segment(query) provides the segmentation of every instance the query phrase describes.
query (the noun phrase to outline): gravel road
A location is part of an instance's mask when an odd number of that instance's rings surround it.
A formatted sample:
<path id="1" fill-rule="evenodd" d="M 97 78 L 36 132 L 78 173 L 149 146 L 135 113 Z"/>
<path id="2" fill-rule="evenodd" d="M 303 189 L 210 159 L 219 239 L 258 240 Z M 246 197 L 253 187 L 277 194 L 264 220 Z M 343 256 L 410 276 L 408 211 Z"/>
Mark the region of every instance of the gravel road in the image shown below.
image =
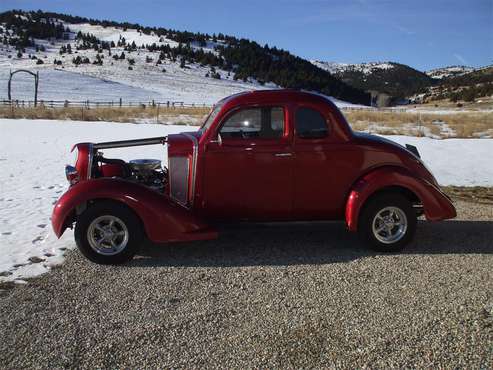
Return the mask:
<path id="1" fill-rule="evenodd" d="M 167 246 L 147 246 L 141 256 L 128 265 L 118 267 L 100 266 L 88 262 L 74 250 L 63 265 L 23 286 L 10 287 L 4 284 L 0 293 L 0 367 L 10 369 L 39 368 L 349 368 L 429 367 L 434 368 L 490 368 L 493 363 L 493 206 L 458 201 L 459 218 L 441 223 L 421 223 L 414 243 L 402 254 L 384 255 L 370 252 L 358 245 L 357 238 L 345 232 L 343 224 L 329 223 L 282 225 L 241 225 L 225 231 L 219 240 Z"/>

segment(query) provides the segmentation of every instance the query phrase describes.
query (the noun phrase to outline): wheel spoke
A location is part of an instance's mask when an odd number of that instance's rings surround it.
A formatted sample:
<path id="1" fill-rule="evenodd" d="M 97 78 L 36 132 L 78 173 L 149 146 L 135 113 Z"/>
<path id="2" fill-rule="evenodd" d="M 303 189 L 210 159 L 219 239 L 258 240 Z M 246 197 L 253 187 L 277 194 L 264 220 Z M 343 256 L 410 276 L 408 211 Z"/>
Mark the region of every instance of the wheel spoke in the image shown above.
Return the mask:
<path id="1" fill-rule="evenodd" d="M 399 207 L 389 206 L 384 208 L 375 214 L 372 224 L 373 233 L 376 239 L 382 243 L 389 244 L 397 242 L 405 235 L 407 228 L 407 221 L 406 214 Z"/>
<path id="2" fill-rule="evenodd" d="M 87 230 L 87 237 L 89 244 L 93 250 L 100 254 L 107 255 L 114 255 L 123 251 L 126 247 L 129 241 L 129 232 L 124 222 L 116 216 L 110 215 L 103 215 L 94 219 L 90 224 Z"/>

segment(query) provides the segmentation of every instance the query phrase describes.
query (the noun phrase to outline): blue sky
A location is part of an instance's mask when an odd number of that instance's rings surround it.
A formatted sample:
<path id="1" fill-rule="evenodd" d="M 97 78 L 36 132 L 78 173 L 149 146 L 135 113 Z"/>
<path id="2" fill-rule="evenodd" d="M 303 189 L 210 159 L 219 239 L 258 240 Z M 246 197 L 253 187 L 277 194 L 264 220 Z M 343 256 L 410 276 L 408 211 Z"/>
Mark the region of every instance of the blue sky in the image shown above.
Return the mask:
<path id="1" fill-rule="evenodd" d="M 473 66 L 493 64 L 493 0 L 413 0 L 409 1 L 393 0 L 260 0 L 224 1 L 201 0 L 0 0 L 0 11 L 11 9 L 38 9 L 54 11 L 89 17 L 131 22 L 177 29 L 213 33 L 223 33 L 255 40 L 261 44 L 267 43 L 287 50 L 304 58 L 353 63 L 373 61 L 396 61 L 423 70 L 442 66 L 462 64 Z"/>

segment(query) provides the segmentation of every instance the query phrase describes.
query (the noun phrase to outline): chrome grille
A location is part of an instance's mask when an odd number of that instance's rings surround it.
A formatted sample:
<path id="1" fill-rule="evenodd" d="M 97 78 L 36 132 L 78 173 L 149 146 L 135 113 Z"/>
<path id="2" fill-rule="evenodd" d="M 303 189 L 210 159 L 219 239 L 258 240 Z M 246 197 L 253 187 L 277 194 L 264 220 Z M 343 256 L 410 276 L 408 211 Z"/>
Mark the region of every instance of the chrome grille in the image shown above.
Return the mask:
<path id="1" fill-rule="evenodd" d="M 190 162 L 188 157 L 171 157 L 169 160 L 170 196 L 174 199 L 179 203 L 183 205 L 187 205 L 188 201 L 188 193 L 189 171 L 189 162 Z"/>

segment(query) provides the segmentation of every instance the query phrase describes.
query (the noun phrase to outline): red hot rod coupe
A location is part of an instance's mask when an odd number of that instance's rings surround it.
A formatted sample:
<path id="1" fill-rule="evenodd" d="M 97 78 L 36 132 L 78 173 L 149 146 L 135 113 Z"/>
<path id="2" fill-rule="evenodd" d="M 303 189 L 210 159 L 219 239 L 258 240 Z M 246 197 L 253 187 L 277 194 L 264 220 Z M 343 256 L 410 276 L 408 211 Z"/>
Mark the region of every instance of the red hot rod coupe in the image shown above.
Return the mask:
<path id="1" fill-rule="evenodd" d="M 397 251 L 407 244 L 415 233 L 418 216 L 423 214 L 429 220 L 436 221 L 456 217 L 455 209 L 419 156 L 417 149 L 409 145 L 404 147 L 383 138 L 352 131 L 341 112 L 325 97 L 306 92 L 291 90 L 265 90 L 242 93 L 225 98 L 216 104 L 198 131 L 145 139 L 99 143 L 81 143 L 74 146 L 78 152 L 75 166 L 66 166 L 66 174 L 71 186 L 55 205 L 52 217 L 54 232 L 58 237 L 75 223 L 75 240 L 80 251 L 91 261 L 107 264 L 123 263 L 133 257 L 144 237 L 156 242 L 189 241 L 215 238 L 217 234 L 212 225 L 222 220 L 235 221 L 280 221 L 345 220 L 348 229 L 359 234 L 364 241 L 378 251 Z M 141 159 L 127 162 L 104 157 L 102 150 L 106 149 L 161 144 L 167 152 L 168 166 L 161 166 L 160 161 Z"/>

